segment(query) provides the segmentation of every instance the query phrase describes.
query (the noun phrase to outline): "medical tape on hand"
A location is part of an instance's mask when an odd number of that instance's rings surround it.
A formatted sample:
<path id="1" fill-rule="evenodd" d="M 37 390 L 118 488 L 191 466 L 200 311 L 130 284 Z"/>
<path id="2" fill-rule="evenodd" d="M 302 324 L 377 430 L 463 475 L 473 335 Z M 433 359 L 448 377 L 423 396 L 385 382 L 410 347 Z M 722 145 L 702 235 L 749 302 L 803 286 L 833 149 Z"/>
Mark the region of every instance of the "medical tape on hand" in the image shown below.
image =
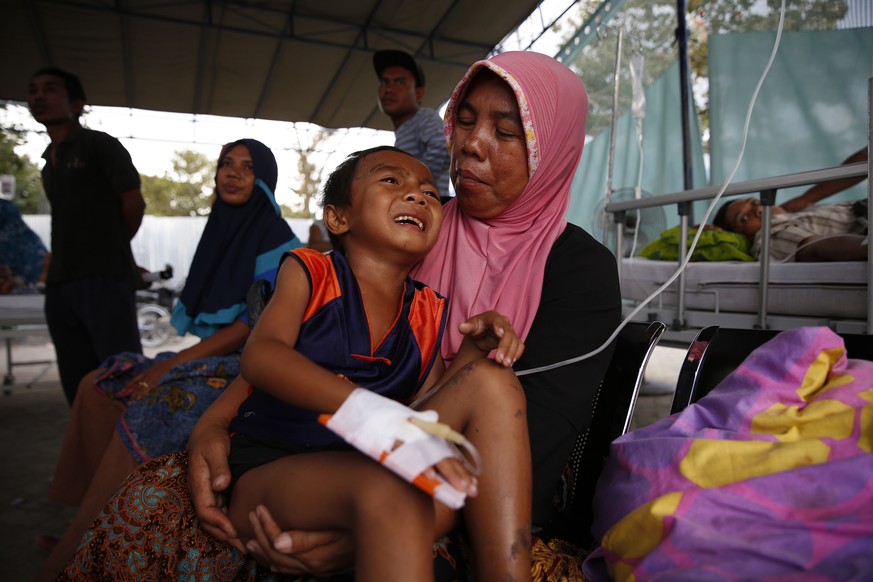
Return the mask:
<path id="1" fill-rule="evenodd" d="M 431 478 L 424 475 L 425 471 L 440 461 L 457 455 L 455 449 L 443 438 L 426 431 L 408 420 L 414 417 L 433 424 L 439 419 L 436 411 L 415 411 L 397 402 L 365 389 L 358 388 L 352 392 L 334 415 L 320 415 L 319 421 L 352 445 L 401 477 L 422 489 L 453 509 L 457 509 L 463 506 L 466 495 L 453 487 L 436 474 Z"/>

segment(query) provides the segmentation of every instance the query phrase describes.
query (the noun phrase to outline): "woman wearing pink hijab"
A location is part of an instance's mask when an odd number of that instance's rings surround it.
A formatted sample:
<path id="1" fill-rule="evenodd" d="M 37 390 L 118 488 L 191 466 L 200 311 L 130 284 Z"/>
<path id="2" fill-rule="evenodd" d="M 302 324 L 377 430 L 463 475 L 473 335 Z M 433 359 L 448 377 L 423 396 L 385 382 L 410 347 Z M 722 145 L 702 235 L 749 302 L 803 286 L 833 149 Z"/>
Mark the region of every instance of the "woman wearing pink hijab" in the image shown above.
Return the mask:
<path id="1" fill-rule="evenodd" d="M 455 89 L 446 112 L 446 133 L 452 156 L 451 174 L 457 197 L 446 205 L 439 243 L 413 275 L 450 298 L 450 313 L 441 353 L 450 362 L 462 338 L 457 326 L 475 313 L 493 309 L 509 317 L 526 346 L 524 355 L 513 368 L 518 372 L 569 359 L 596 349 L 607 339 L 620 322 L 620 295 L 615 259 L 609 251 L 580 228 L 565 221 L 571 184 L 584 145 L 587 96 L 581 80 L 569 68 L 540 53 L 508 52 L 473 64 Z M 189 440 L 189 452 L 158 459 L 140 469 L 105 510 L 102 519 L 117 531 L 153 528 L 161 516 L 178 515 L 172 535 L 162 536 L 165 546 L 158 549 L 167 571 L 214 572 L 243 558 L 230 555 L 240 550 L 217 544 L 213 551 L 204 551 L 201 539 L 207 535 L 232 543 L 236 534 L 222 511 L 222 493 L 228 483 L 226 426 L 197 427 Z M 532 524 L 546 536 L 560 497 L 561 477 L 576 438 L 590 426 L 592 400 L 612 355 L 611 348 L 578 363 L 520 377 L 526 395 L 533 475 Z M 348 537 L 341 532 L 280 532 L 264 507 L 254 518 L 261 542 L 247 548 L 259 561 L 282 573 L 297 574 L 315 572 L 323 575 L 348 569 L 353 562 Z M 96 528 L 76 559 L 111 556 L 122 549 L 112 546 L 112 537 L 130 551 L 131 536 L 107 536 Z M 139 490 L 164 493 L 154 497 L 159 506 L 150 513 L 132 505 Z M 186 540 L 198 537 L 198 559 L 192 563 Z M 519 532 L 520 551 L 527 551 L 528 532 Z M 435 556 L 446 553 L 444 539 L 435 545 Z M 244 569 L 254 575 L 258 565 L 249 559 Z"/>
<path id="2" fill-rule="evenodd" d="M 445 112 L 446 134 L 451 150 L 451 177 L 457 195 L 446 207 L 440 239 L 414 276 L 450 297 L 451 304 L 447 336 L 441 345 L 444 358 L 450 360 L 462 339 L 457 326 L 470 315 L 491 308 L 507 316 L 526 345 L 524 356 L 514 367 L 517 372 L 569 359 L 599 347 L 620 322 L 620 294 L 614 256 L 588 234 L 565 220 L 573 177 L 584 145 L 588 100 L 583 84 L 574 72 L 551 58 L 535 52 L 508 52 L 473 64 L 454 91 Z M 533 524 L 543 526 L 551 520 L 555 491 L 577 435 L 588 428 L 592 398 L 611 358 L 611 350 L 605 350 L 596 356 L 573 365 L 521 377 L 527 400 L 533 464 Z M 517 109 L 525 138 L 521 143 L 507 139 L 506 114 Z"/>

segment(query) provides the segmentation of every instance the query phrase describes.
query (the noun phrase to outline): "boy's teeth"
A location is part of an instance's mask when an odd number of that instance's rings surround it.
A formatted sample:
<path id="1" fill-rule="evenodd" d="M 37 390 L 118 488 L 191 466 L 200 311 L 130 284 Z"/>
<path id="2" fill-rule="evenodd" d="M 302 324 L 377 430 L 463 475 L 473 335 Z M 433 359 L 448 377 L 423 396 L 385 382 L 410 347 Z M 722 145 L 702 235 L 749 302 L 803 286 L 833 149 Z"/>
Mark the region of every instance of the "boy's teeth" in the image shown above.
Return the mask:
<path id="1" fill-rule="evenodd" d="M 424 227 L 423 223 L 419 220 L 413 217 L 403 215 L 405 216 L 399 216 L 395 218 L 395 222 L 411 222 L 417 225 L 419 229 L 423 231 Z"/>

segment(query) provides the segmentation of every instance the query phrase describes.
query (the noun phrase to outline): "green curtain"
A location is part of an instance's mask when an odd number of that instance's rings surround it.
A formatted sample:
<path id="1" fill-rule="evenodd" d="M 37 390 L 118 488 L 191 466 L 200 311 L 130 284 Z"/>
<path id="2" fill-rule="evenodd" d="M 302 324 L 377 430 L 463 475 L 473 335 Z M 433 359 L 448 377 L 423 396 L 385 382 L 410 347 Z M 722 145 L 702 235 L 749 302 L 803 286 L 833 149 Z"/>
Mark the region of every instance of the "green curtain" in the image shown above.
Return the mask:
<path id="1" fill-rule="evenodd" d="M 668 69 L 663 76 L 646 89 L 646 113 L 643 123 L 642 190 L 653 195 L 664 194 L 683 190 L 683 149 L 682 142 L 678 61 Z M 592 138 L 585 147 L 574 179 L 567 220 L 587 230 L 601 241 L 601 210 L 605 198 L 610 134 L 608 129 Z M 632 191 L 638 180 L 640 157 L 635 119 L 629 111 L 618 118 L 613 176 L 613 189 L 622 191 L 613 195 L 613 200 L 633 198 Z M 693 182 L 695 187 L 705 186 L 707 182 L 698 120 L 695 114 L 692 119 Z M 678 224 L 678 215 L 674 205 L 663 209 L 664 229 Z"/>
<path id="2" fill-rule="evenodd" d="M 842 30 L 783 32 L 777 55 L 759 94 L 752 117 L 743 161 L 733 180 L 740 181 L 838 165 L 867 142 L 867 85 L 873 71 L 873 27 Z M 722 184 L 735 164 L 741 144 L 743 123 L 755 87 L 770 55 L 775 39 L 775 31 L 710 36 L 709 41 L 710 123 L 711 133 L 711 180 L 713 184 Z M 866 196 L 866 182 L 833 197 L 833 201 L 858 199 Z M 805 187 L 781 191 L 777 196 L 777 203 L 800 194 Z"/>
<path id="3" fill-rule="evenodd" d="M 873 72 L 873 27 L 842 30 L 783 32 L 779 51 L 755 104 L 744 159 L 733 181 L 741 181 L 837 165 L 867 142 L 867 83 Z M 710 151 L 709 173 L 707 177 L 696 114 L 692 119 L 693 187 L 722 184 L 736 163 L 747 109 L 754 90 L 772 50 L 776 32 L 753 32 L 709 36 Z M 646 114 L 643 125 L 643 167 L 642 190 L 654 195 L 683 191 L 681 120 L 677 62 L 657 81 L 646 89 Z M 601 212 L 606 194 L 609 130 L 594 136 L 586 146 L 574 179 L 567 219 L 602 239 Z M 625 199 L 636 184 L 640 161 L 634 117 L 628 111 L 618 118 L 613 181 L 614 199 Z M 866 196 L 866 182 L 834 196 L 833 201 L 858 199 Z M 670 206 L 660 215 L 666 229 L 679 223 L 675 206 Z M 777 203 L 799 194 L 805 188 L 780 191 Z M 694 204 L 694 221 L 700 220 L 708 204 L 701 202 Z M 642 220 L 656 218 L 651 213 Z"/>

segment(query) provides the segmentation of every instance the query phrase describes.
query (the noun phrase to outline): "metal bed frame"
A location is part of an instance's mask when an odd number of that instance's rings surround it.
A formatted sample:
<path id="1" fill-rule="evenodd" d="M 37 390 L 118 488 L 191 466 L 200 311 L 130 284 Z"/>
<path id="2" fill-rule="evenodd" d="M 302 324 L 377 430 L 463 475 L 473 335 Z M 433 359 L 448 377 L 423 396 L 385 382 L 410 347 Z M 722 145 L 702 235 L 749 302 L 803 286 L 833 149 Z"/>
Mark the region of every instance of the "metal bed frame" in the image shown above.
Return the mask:
<path id="1" fill-rule="evenodd" d="M 870 176 L 873 165 L 873 157 L 869 156 L 867 162 L 857 163 L 729 184 L 722 197 L 729 197 L 759 193 L 763 210 L 762 229 L 763 233 L 760 269 L 758 310 L 754 328 L 768 329 L 773 318 L 768 313 L 768 306 L 770 228 L 772 211 L 778 189 L 810 185 L 822 182 L 861 176 Z M 680 241 L 687 240 L 692 203 L 699 200 L 708 200 L 714 198 L 722 188 L 718 186 L 687 190 L 645 199 L 611 202 L 606 206 L 605 211 L 612 214 L 616 227 L 616 253 L 620 272 L 623 253 L 624 225 L 627 212 L 647 208 L 676 204 L 680 218 Z M 676 280 L 678 303 L 672 327 L 674 331 L 688 329 L 685 304 L 685 275 L 683 271 Z M 868 253 L 867 307 L 866 330 L 851 330 L 857 333 L 873 334 L 873 291 L 873 253 Z M 868 152 L 872 151 L 873 131 L 873 76 L 868 81 Z M 677 267 L 684 262 L 687 252 L 684 243 L 680 242 Z M 868 180 L 867 196 L 869 201 L 873 196 L 873 181 Z M 873 223 L 873 206 L 868 204 L 868 222 Z"/>
<path id="2" fill-rule="evenodd" d="M 50 341 L 42 304 L 42 295 L 0 295 L 0 337 L 4 344 L 5 350 L 6 370 L 3 377 L 3 393 L 9 395 L 15 383 L 14 367 L 42 365 L 46 367 L 36 377 L 29 381 L 26 387 L 31 388 L 48 370 L 55 360 L 13 360 L 13 342 L 17 339 L 40 337 Z"/>

